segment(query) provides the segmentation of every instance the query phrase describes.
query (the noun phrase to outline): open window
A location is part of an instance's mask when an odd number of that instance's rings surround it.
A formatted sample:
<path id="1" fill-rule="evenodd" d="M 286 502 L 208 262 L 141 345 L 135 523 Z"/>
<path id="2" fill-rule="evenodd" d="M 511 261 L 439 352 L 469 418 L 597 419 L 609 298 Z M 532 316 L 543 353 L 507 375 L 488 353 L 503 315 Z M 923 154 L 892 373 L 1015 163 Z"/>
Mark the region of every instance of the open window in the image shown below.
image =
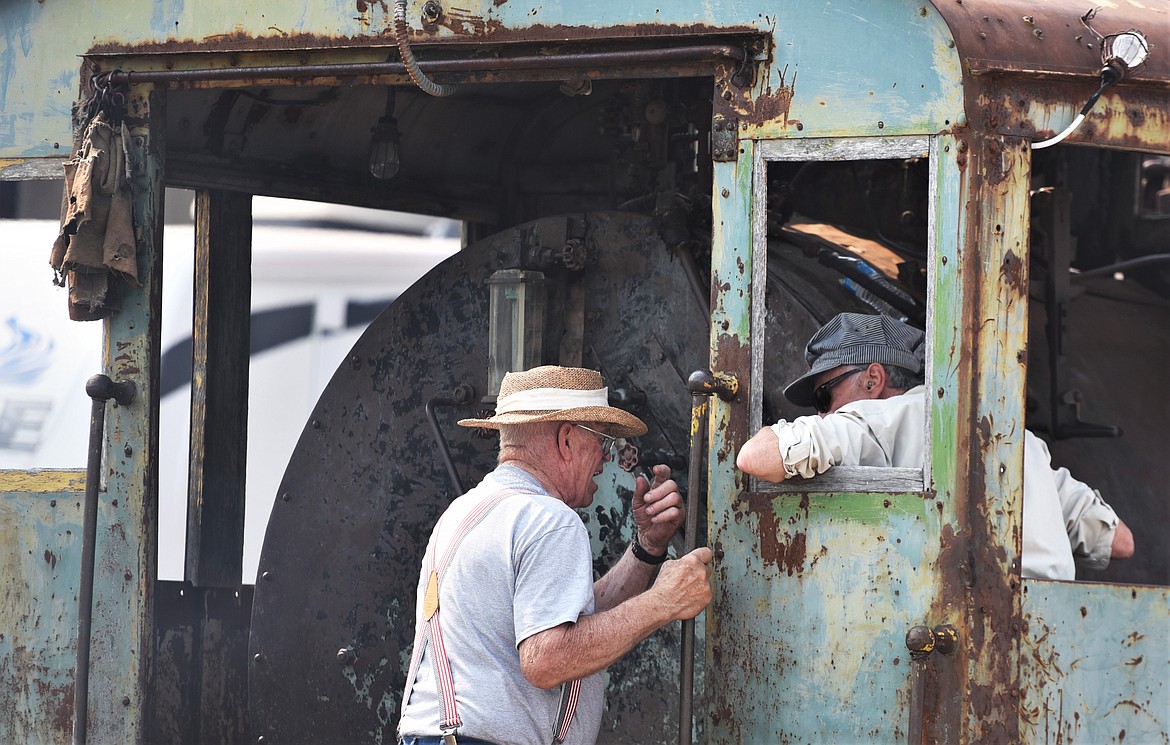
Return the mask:
<path id="1" fill-rule="evenodd" d="M 796 406 L 783 397 L 784 386 L 808 370 L 803 348 L 814 331 L 838 313 L 847 311 L 890 315 L 926 331 L 928 299 L 927 269 L 932 251 L 935 179 L 930 164 L 931 141 L 925 137 L 893 137 L 889 138 L 821 139 L 764 142 L 757 148 L 753 172 L 753 297 L 765 299 L 753 303 L 751 432 L 778 420 L 816 413 Z M 813 479 L 792 478 L 780 485 L 753 479 L 755 491 L 875 492 L 915 492 L 924 489 L 924 469 L 929 468 L 929 449 L 925 443 L 930 403 L 927 396 L 923 449 L 927 462 L 920 467 L 837 466 Z M 929 380 L 929 350 L 924 378 Z"/>

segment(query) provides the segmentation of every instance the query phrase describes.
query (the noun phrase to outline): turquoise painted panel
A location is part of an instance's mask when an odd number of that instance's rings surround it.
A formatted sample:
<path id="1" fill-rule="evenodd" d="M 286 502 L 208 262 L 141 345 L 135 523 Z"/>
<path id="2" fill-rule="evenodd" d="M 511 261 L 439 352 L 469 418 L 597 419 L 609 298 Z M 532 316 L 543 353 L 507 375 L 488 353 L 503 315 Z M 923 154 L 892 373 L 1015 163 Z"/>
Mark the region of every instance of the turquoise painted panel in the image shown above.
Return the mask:
<path id="1" fill-rule="evenodd" d="M 638 35 L 704 33 L 725 29 L 771 35 L 774 49 L 751 95 L 750 120 L 768 122 L 763 133 L 773 136 L 938 132 L 962 113 L 960 63 L 945 23 L 930 4 L 895 0 L 800 1 L 787 3 L 680 0 L 654 4 L 588 0 L 555 3 L 479 0 L 450 7 L 438 35 L 443 41 L 506 33 L 509 40 L 567 38 L 577 35 L 628 35 L 634 25 Z M 0 8 L 0 159 L 51 156 L 70 149 L 70 107 L 78 93 L 80 56 L 94 50 L 110 52 L 177 42 L 214 51 L 246 45 L 251 38 L 266 49 L 324 49 L 338 45 L 383 47 L 391 43 L 392 4 L 348 0 L 314 3 L 297 0 L 246 5 L 219 0 L 197 3 L 180 0 L 127 0 L 117 3 L 6 2 Z M 407 17 L 417 26 L 422 0 L 411 0 Z"/>
<path id="2" fill-rule="evenodd" d="M 1081 743 L 1136 743 L 1150 745 L 1170 743 L 1170 588 L 1025 580 L 1022 603 L 1025 631 L 1020 661 L 1022 696 L 1020 734 L 1023 741 L 1036 744 Z"/>
<path id="3" fill-rule="evenodd" d="M 0 603 L 0 679 L 6 682 L 0 689 L 0 743 L 70 743 L 72 736 L 73 682 L 76 654 L 77 613 L 84 493 L 79 490 L 39 492 L 11 491 L 0 493 L 0 573 L 6 586 Z"/>
<path id="4" fill-rule="evenodd" d="M 937 558 L 940 521 L 934 499 L 920 495 L 818 494 L 767 499 L 755 494 L 730 507 L 714 538 L 724 552 L 718 571 L 720 599 L 718 632 L 707 667 L 707 685 L 713 699 L 709 741 L 724 743 L 802 742 L 870 743 L 904 741 L 909 721 L 910 669 L 905 637 L 910 626 L 936 623 L 928 616 L 937 591 L 937 575 L 932 566 Z"/>

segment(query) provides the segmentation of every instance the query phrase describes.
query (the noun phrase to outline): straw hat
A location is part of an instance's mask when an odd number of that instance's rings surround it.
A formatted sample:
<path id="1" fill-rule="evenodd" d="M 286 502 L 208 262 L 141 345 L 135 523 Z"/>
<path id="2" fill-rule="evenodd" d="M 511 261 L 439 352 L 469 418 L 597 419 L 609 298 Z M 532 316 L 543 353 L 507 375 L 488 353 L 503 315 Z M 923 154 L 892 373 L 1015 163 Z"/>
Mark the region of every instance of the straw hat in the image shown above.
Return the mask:
<path id="1" fill-rule="evenodd" d="M 865 365 L 876 363 L 895 365 L 917 373 L 924 369 L 924 332 L 888 316 L 851 313 L 841 313 L 832 319 L 813 335 L 806 347 L 806 358 L 811 370 L 785 387 L 784 395 L 795 404 L 809 407 L 813 405 L 813 379 L 822 372 L 844 365 Z"/>
<path id="2" fill-rule="evenodd" d="M 608 389 L 604 386 L 600 373 L 588 369 L 553 366 L 541 366 L 526 371 L 506 373 L 502 382 L 494 416 L 487 419 L 463 419 L 457 423 L 462 426 L 498 429 L 502 425 L 552 421 L 577 422 L 596 422 L 608 424 L 607 432 L 618 437 L 640 436 L 648 431 L 641 419 L 608 404 Z"/>

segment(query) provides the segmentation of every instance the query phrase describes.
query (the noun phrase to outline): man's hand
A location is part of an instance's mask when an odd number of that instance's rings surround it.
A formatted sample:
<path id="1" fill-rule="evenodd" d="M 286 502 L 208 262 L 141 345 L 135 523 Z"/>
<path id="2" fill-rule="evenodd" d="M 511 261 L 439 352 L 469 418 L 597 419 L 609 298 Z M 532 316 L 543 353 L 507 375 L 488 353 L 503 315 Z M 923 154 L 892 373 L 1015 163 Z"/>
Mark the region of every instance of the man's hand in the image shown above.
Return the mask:
<path id="1" fill-rule="evenodd" d="M 670 478 L 670 468 L 664 465 L 658 465 L 653 468 L 653 483 L 648 483 L 645 477 L 639 476 L 636 480 L 632 505 L 637 531 L 637 540 L 646 551 L 658 555 L 665 554 L 670 541 L 684 521 L 685 509 L 675 481 Z"/>
<path id="2" fill-rule="evenodd" d="M 655 593 L 663 606 L 669 610 L 672 620 L 684 620 L 693 618 L 703 611 L 711 602 L 712 592 L 710 584 L 712 553 L 709 547 L 700 547 L 677 560 L 665 562 L 650 592 Z"/>

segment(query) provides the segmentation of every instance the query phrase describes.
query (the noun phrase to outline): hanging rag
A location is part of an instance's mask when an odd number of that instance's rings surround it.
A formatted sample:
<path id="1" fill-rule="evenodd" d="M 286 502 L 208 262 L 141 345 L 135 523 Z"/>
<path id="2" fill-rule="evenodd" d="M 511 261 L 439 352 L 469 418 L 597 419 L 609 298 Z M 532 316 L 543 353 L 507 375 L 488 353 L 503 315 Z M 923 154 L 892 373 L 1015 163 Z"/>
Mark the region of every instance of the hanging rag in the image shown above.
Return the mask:
<path id="1" fill-rule="evenodd" d="M 135 287 L 139 286 L 130 178 L 129 135 L 125 122 L 110 124 L 106 113 L 99 111 L 89 122 L 71 158 L 64 163 L 65 180 L 60 233 L 53 245 L 50 263 L 58 275 L 56 282 L 61 285 L 62 274 L 69 285 L 69 312 L 72 320 L 99 320 L 118 308 L 113 280 L 120 279 Z"/>

